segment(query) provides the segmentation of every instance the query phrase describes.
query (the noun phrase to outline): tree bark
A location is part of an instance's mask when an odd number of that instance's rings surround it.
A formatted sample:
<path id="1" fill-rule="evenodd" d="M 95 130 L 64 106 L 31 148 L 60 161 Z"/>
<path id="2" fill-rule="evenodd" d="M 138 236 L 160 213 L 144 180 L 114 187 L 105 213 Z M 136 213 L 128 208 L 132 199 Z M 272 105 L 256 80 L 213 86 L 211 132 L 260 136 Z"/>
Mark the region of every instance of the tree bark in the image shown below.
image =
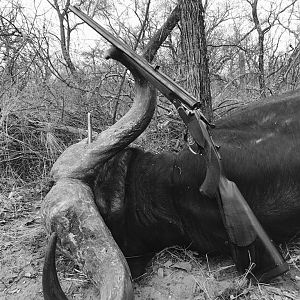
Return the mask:
<path id="1" fill-rule="evenodd" d="M 244 52 L 240 50 L 238 56 L 239 54 L 239 69 L 240 85 L 240 89 L 244 92 L 246 88 L 246 71 L 245 60 L 245 56 Z"/>
<path id="2" fill-rule="evenodd" d="M 268 29 L 266 29 L 262 30 L 261 25 L 258 18 L 257 10 L 257 6 L 258 0 L 254 0 L 252 4 L 249 2 L 252 8 L 252 15 L 256 30 L 258 34 L 258 53 L 259 51 L 258 58 L 259 79 L 259 84 L 260 94 L 262 98 L 266 98 L 266 90 L 264 66 L 264 38 L 265 34 Z"/>
<path id="3" fill-rule="evenodd" d="M 181 0 L 181 14 L 182 36 L 182 49 L 186 59 L 187 85 L 187 89 L 201 102 L 201 109 L 208 119 L 212 120 L 212 103 L 210 85 L 210 80 L 208 63 L 206 39 L 205 34 L 204 11 L 201 0 Z"/>

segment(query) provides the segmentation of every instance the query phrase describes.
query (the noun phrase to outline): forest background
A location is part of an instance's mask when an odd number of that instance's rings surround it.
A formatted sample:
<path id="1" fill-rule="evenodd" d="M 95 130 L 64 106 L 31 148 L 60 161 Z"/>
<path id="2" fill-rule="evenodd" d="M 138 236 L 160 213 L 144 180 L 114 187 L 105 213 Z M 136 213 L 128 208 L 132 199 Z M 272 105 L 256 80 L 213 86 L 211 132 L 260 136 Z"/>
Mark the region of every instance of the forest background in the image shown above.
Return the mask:
<path id="1" fill-rule="evenodd" d="M 182 0 L 185 12 L 178 10 L 178 2 L 169 0 L 35 0 L 1 0 L 0 5 L 0 242 L 0 299 L 42 299 L 41 278 L 44 255 L 47 239 L 40 217 L 40 205 L 51 184 L 50 168 L 59 155 L 70 145 L 87 136 L 87 113 L 91 112 L 94 135 L 109 127 L 123 116 L 132 104 L 134 93 L 133 77 L 120 64 L 102 57 L 110 45 L 67 10 L 69 4 L 77 5 L 140 54 L 164 23 L 170 19 L 177 24 L 164 41 L 153 61 L 163 71 L 204 103 L 204 111 L 210 117 L 217 119 L 252 102 L 298 88 L 300 79 L 300 0 Z M 299 299 L 300 285 L 300 241 L 296 238 L 287 244 L 279 245 L 291 268 L 287 275 L 271 285 L 253 285 L 235 273 L 231 258 L 202 256 L 187 249 L 171 248 L 158 253 L 149 270 L 139 282 L 135 282 L 135 299 Z M 185 144 L 184 139 L 185 128 L 171 104 L 159 93 L 157 106 L 153 119 L 144 133 L 135 141 L 135 145 L 154 152 L 167 151 L 180 151 Z M 73 262 L 60 255 L 56 263 L 63 288 L 72 299 L 88 299 L 92 284 Z M 201 26 L 200 14 L 205 18 L 205 28 Z M 207 54 L 207 67 L 203 54 Z M 203 41 L 202 28 L 206 37 Z"/>
<path id="2" fill-rule="evenodd" d="M 114 123 L 126 112 L 132 103 L 133 91 L 132 77 L 120 64 L 103 59 L 103 53 L 109 46 L 103 39 L 70 12 L 64 13 L 70 1 L 28 1 L 13 0 L 0 2 L 0 82 L 1 86 L 0 101 L 1 184 L 7 184 L 7 179 L 14 184 L 31 181 L 47 176 L 51 165 L 65 148 L 86 135 L 86 117 L 88 112 L 92 113 L 94 131 L 99 132 Z M 251 101 L 260 101 L 266 96 L 279 94 L 285 91 L 296 89 L 299 83 L 300 46 L 299 41 L 299 0 L 272 0 L 213 1 L 207 0 L 203 2 L 212 107 L 214 118 L 218 118 L 230 111 Z M 82 0 L 73 4 L 79 4 L 82 9 L 139 53 L 172 12 L 178 2 L 161 0 L 86 1 Z M 148 150 L 156 151 L 167 150 L 177 151 L 181 149 L 183 127 L 174 110 L 164 97 L 159 96 L 158 106 L 151 125 L 136 143 Z M 182 40 L 182 19 L 164 42 L 153 62 L 178 83 L 197 96 L 197 89 L 189 84 L 186 53 Z"/>

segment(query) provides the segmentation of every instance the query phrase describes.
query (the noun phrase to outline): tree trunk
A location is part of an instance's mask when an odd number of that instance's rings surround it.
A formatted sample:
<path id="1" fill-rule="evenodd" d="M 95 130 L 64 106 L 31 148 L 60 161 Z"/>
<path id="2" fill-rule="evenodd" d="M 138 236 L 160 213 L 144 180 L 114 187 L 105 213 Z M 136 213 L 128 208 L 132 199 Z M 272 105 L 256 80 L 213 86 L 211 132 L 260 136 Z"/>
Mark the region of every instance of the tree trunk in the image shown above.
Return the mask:
<path id="1" fill-rule="evenodd" d="M 270 26 L 262 30 L 260 22 L 258 18 L 257 9 L 258 0 L 254 0 L 253 3 L 249 2 L 252 8 L 252 13 L 253 21 L 255 25 L 255 28 L 258 34 L 258 50 L 259 52 L 258 57 L 259 83 L 259 88 L 261 97 L 264 98 L 266 97 L 266 86 L 265 82 L 264 65 L 264 40 L 265 34 L 270 28 Z"/>
<path id="2" fill-rule="evenodd" d="M 181 14 L 182 36 L 182 49 L 186 59 L 187 84 L 187 88 L 201 103 L 201 108 L 203 112 L 210 121 L 212 118 L 212 104 L 210 86 L 210 82 L 207 52 L 207 47 L 205 34 L 204 11 L 201 0 L 181 0 Z"/>
<path id="3" fill-rule="evenodd" d="M 244 92 L 246 89 L 246 70 L 245 59 L 245 55 L 241 50 L 239 53 L 239 70 L 240 82 L 240 86 L 239 86 L 241 91 Z"/>
<path id="4" fill-rule="evenodd" d="M 67 12 L 70 5 L 70 0 L 67 0 L 65 5 L 62 11 L 61 10 L 58 3 L 58 0 L 53 0 L 53 5 L 50 1 L 50 3 L 55 9 L 57 13 L 59 21 L 60 31 L 60 42 L 62 54 L 65 61 L 67 67 L 74 79 L 77 81 L 79 80 L 77 70 L 71 58 L 70 53 L 70 37 L 72 29 L 71 29 L 69 25 L 69 21 L 67 16 Z M 64 22 L 66 22 L 67 26 L 64 25 Z"/>

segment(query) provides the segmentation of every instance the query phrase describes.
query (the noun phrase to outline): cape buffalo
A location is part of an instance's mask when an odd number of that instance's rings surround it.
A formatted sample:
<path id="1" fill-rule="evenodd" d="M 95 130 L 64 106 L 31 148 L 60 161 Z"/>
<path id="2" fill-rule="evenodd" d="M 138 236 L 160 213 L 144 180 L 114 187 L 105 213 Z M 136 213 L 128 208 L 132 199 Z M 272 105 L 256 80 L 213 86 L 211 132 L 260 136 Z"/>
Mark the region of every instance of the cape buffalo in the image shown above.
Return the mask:
<path id="1" fill-rule="evenodd" d="M 103 299 L 132 299 L 133 295 L 128 268 L 123 256 L 127 257 L 132 270 L 135 274 L 135 261 L 129 257 L 148 258 L 165 247 L 177 244 L 191 247 L 202 253 L 213 251 L 229 251 L 228 237 L 223 224 L 217 201 L 206 197 L 200 194 L 199 187 L 205 178 L 206 162 L 203 156 L 194 154 L 187 150 L 177 153 L 165 153 L 155 154 L 126 146 L 144 130 L 152 116 L 155 103 L 155 93 L 138 71 L 131 69 L 137 85 L 136 103 L 123 119 L 100 135 L 92 144 L 88 145 L 84 141 L 72 146 L 56 161 L 52 170 L 52 174 L 57 183 L 48 194 L 44 202 L 43 213 L 47 230 L 58 234 L 60 248 L 77 262 L 99 288 Z M 277 242 L 288 240 L 300 230 L 300 91 L 298 90 L 249 105 L 215 122 L 216 127 L 211 131 L 215 143 L 220 146 L 223 170 L 227 177 L 236 183 L 261 224 L 272 239 Z M 59 288 L 53 261 L 55 237 L 51 241 L 44 271 L 44 299 L 67 299 Z M 131 67 L 120 53 L 112 52 L 110 56 L 120 61 L 130 69 Z"/>

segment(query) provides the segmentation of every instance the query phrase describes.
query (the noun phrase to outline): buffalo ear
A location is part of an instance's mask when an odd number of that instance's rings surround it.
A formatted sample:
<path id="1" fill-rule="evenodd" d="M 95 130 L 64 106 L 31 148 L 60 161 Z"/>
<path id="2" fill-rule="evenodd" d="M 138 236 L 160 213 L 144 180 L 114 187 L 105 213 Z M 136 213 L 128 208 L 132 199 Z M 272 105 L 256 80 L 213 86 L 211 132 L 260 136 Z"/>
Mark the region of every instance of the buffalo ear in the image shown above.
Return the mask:
<path id="1" fill-rule="evenodd" d="M 125 204 L 124 202 L 125 198 L 125 193 L 127 173 L 133 156 L 138 150 L 136 149 L 127 149 L 117 154 L 113 159 L 111 159 L 102 166 L 97 173 L 95 180 L 91 183 L 94 194 L 94 200 L 99 210 L 101 215 L 105 221 L 115 215 L 119 215 L 124 214 Z"/>

